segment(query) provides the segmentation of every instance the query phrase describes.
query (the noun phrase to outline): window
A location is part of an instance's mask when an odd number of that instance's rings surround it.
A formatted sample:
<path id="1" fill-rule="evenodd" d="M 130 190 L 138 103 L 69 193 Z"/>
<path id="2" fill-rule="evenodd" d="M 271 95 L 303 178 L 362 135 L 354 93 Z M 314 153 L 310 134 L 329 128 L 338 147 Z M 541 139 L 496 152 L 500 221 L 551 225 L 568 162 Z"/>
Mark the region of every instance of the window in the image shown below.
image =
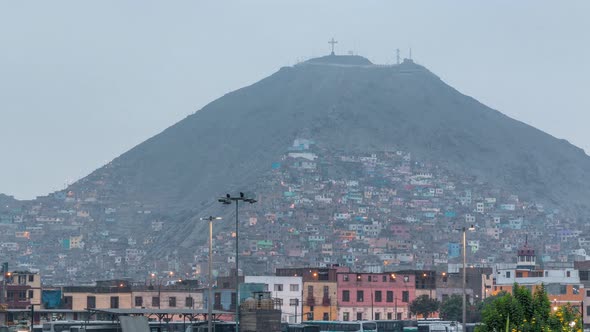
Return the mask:
<path id="1" fill-rule="evenodd" d="M 343 315 L 343 321 L 349 321 L 350 319 L 350 313 L 348 312 L 344 312 Z"/>
<path id="2" fill-rule="evenodd" d="M 308 285 L 307 296 L 309 297 L 313 297 L 313 295 L 314 289 L 312 285 Z"/>
<path id="3" fill-rule="evenodd" d="M 590 290 L 586 290 L 586 297 L 590 297 Z"/>
<path id="4" fill-rule="evenodd" d="M 343 274 L 343 281 L 349 281 L 349 275 L 347 274 Z"/>
<path id="5" fill-rule="evenodd" d="M 510 278 L 511 276 L 511 275 L 510 271 L 507 271 L 506 274 L 506 278 Z"/>
<path id="6" fill-rule="evenodd" d="M 387 280 L 387 278 L 384 274 L 382 277 L 382 282 L 386 282 Z"/>
<path id="7" fill-rule="evenodd" d="M 323 314 L 323 319 L 324 321 L 328 321 L 329 319 L 329 313 L 325 312 Z"/>
<path id="8" fill-rule="evenodd" d="M 378 312 L 374 314 L 374 319 L 376 320 L 380 320 L 380 313 Z"/>
<path id="9" fill-rule="evenodd" d="M 299 304 L 299 299 L 297 298 L 293 299 L 290 299 L 289 304 L 291 306 L 298 306 Z"/>
<path id="10" fill-rule="evenodd" d="M 219 293 L 215 293 L 214 295 L 213 304 L 213 308 L 216 309 L 218 308 L 221 309 L 221 294 Z M 232 293 L 232 299 L 233 301 L 234 297 L 233 295 L 236 293 Z M 232 301 L 231 305 L 235 304 Z M 235 307 L 234 308 L 235 310 Z"/>
<path id="11" fill-rule="evenodd" d="M 364 302 L 364 291 L 360 290 L 357 290 L 357 297 L 356 301 L 359 302 Z"/>
<path id="12" fill-rule="evenodd" d="M 111 296 L 110 301 L 110 308 L 119 308 L 119 297 L 117 296 Z"/>
<path id="13" fill-rule="evenodd" d="M 382 302 L 382 291 L 375 291 L 375 297 L 374 301 L 377 302 Z"/>
<path id="14" fill-rule="evenodd" d="M 560 285 L 560 294 L 567 294 L 567 286 L 565 285 Z"/>
<path id="15" fill-rule="evenodd" d="M 18 297 L 19 301 L 26 301 L 27 293 L 26 291 L 19 291 L 18 293 Z"/>
<path id="16" fill-rule="evenodd" d="M 87 303 L 86 307 L 90 309 L 96 308 L 96 297 L 94 296 L 87 296 Z"/>
<path id="17" fill-rule="evenodd" d="M 34 294 L 33 290 L 29 290 L 28 293 L 28 297 L 29 299 L 33 299 L 34 295 Z"/>
<path id="18" fill-rule="evenodd" d="M 348 290 L 343 290 L 342 293 L 342 301 L 345 302 L 349 302 L 350 300 L 350 291 Z"/>
<path id="19" fill-rule="evenodd" d="M 581 281 L 588 281 L 590 280 L 589 275 L 589 271 L 585 271 L 581 270 L 580 272 L 579 270 L 579 276 Z"/>
<path id="20" fill-rule="evenodd" d="M 409 291 L 402 291 L 402 302 L 406 302 L 405 303 L 409 302 Z"/>
<path id="21" fill-rule="evenodd" d="M 282 293 L 283 289 L 283 284 L 274 284 L 274 291 L 281 291 Z"/>
<path id="22" fill-rule="evenodd" d="M 589 316 L 590 316 L 590 306 L 587 306 L 586 309 L 586 315 Z"/>
<path id="23" fill-rule="evenodd" d="M 386 302 L 390 302 L 388 303 L 394 302 L 394 292 L 392 291 L 387 291 L 386 294 Z"/>
<path id="24" fill-rule="evenodd" d="M 152 297 L 152 307 L 159 307 L 160 305 L 160 298 L 156 296 L 157 297 Z"/>
<path id="25" fill-rule="evenodd" d="M 176 297 L 169 297 L 169 307 L 176 307 Z"/>
<path id="26" fill-rule="evenodd" d="M 566 271 L 566 277 L 571 277 L 571 271 Z"/>
<path id="27" fill-rule="evenodd" d="M 28 276 L 28 281 L 30 282 L 34 282 L 34 274 L 33 276 L 32 274 Z"/>
<path id="28" fill-rule="evenodd" d="M 357 312 L 357 320 L 359 321 L 363 320 L 362 316 L 362 312 Z"/>
<path id="29" fill-rule="evenodd" d="M 299 285 L 297 284 L 290 284 L 290 291 L 293 292 L 298 292 L 299 290 Z"/>
<path id="30" fill-rule="evenodd" d="M 139 296 L 135 296 L 135 306 L 138 307 L 142 307 L 143 305 L 143 297 Z"/>
<path id="31" fill-rule="evenodd" d="M 66 308 L 70 308 L 71 309 L 73 305 L 73 300 L 72 296 L 65 296 L 64 299 L 64 303 Z M 14 298 L 14 295 L 13 296 Z"/>
<path id="32" fill-rule="evenodd" d="M 392 316 L 393 316 L 391 312 L 388 312 L 387 315 L 387 320 L 392 320 Z"/>
<path id="33" fill-rule="evenodd" d="M 522 278 L 523 277 L 523 273 L 521 272 L 516 272 L 516 278 Z"/>
<path id="34" fill-rule="evenodd" d="M 323 289 L 323 297 L 325 298 L 329 297 L 329 286 L 324 286 Z"/>
<path id="35" fill-rule="evenodd" d="M 193 306 L 193 298 L 191 297 L 186 297 L 185 300 L 185 306 L 189 308 L 192 308 Z"/>

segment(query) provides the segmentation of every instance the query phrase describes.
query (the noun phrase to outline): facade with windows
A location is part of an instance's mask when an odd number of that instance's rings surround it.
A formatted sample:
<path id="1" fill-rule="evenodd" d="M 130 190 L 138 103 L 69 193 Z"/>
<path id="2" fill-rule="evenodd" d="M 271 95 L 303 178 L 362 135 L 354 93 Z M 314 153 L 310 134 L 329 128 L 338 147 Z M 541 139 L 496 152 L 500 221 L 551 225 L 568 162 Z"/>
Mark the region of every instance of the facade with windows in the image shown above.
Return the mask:
<path id="1" fill-rule="evenodd" d="M 350 271 L 349 267 L 332 266 L 330 267 L 287 268 L 280 268 L 276 270 L 276 276 L 290 276 L 301 277 L 303 282 L 302 299 L 302 320 L 334 320 L 338 318 L 338 303 L 337 280 L 337 273 Z"/>
<path id="2" fill-rule="evenodd" d="M 301 321 L 303 306 L 302 300 L 303 284 L 302 276 L 245 276 L 245 282 L 250 283 L 265 284 L 265 291 L 270 292 L 272 297 L 278 299 L 281 305 L 281 321 L 291 323 L 300 323 Z"/>
<path id="3" fill-rule="evenodd" d="M 514 284 L 527 287 L 531 292 L 543 284 L 554 309 L 569 303 L 573 307 L 579 309 L 584 297 L 584 286 L 581 282 L 578 270 L 573 267 L 569 267 L 550 269 L 542 269 L 536 265 L 535 252 L 527 243 L 518 252 L 517 264 L 515 268 L 504 268 L 496 269 L 494 276 L 493 294 L 504 292 L 512 293 Z"/>
<path id="4" fill-rule="evenodd" d="M 409 319 L 411 316 L 409 312 L 409 304 L 416 298 L 415 274 L 411 273 L 399 273 L 395 272 L 383 273 L 347 273 L 338 273 L 337 278 L 338 304 L 339 308 L 338 315 L 338 319 L 344 321 L 367 320 L 396 320 Z"/>
<path id="5" fill-rule="evenodd" d="M 29 308 L 31 304 L 41 304 L 41 283 L 39 274 L 25 271 L 19 271 L 7 272 L 9 271 L 3 273 L 3 279 L 0 284 L 0 288 L 2 293 L 0 297 L 2 304 L 6 305 L 6 309 L 25 309 Z"/>
<path id="6" fill-rule="evenodd" d="M 97 281 L 96 286 L 72 286 L 64 287 L 61 308 L 64 309 L 70 309 L 76 311 L 84 311 L 86 308 L 91 309 L 107 309 L 128 308 L 132 308 L 132 293 L 130 284 L 126 281 L 122 280 L 110 280 L 108 281 Z"/>

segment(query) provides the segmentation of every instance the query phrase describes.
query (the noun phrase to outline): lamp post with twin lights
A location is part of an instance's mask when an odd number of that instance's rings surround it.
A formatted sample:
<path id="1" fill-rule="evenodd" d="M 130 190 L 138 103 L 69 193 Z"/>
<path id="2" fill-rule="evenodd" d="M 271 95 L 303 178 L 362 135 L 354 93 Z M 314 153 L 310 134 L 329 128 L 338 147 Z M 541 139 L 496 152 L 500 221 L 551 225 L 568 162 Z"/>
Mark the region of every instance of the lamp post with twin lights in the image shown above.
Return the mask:
<path id="1" fill-rule="evenodd" d="M 472 231 L 476 231 L 474 225 L 472 225 L 468 228 L 464 227 L 462 228 L 463 236 L 463 262 L 462 267 L 463 265 L 462 288 L 462 332 L 466 332 L 466 230 Z"/>
<path id="2" fill-rule="evenodd" d="M 226 194 L 226 196 L 218 199 L 219 202 L 226 205 L 232 204 L 232 202 L 235 202 L 235 213 L 236 217 L 235 224 L 235 233 L 236 241 L 235 245 L 236 249 L 235 255 L 235 271 L 236 287 L 235 291 L 236 295 L 236 305 L 235 312 L 236 328 L 236 332 L 239 332 L 239 241 L 239 202 L 241 201 L 246 202 L 252 204 L 258 202 L 254 199 L 245 197 L 244 193 L 240 191 L 239 196 L 231 196 L 230 194 Z"/>

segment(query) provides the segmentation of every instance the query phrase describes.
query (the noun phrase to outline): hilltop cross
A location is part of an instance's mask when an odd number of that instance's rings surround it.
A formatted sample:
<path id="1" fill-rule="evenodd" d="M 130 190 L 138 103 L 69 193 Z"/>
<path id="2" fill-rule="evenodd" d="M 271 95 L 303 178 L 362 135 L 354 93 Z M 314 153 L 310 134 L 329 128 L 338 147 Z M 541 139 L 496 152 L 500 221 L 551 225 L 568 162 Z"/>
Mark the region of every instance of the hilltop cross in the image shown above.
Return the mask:
<path id="1" fill-rule="evenodd" d="M 335 55 L 334 50 L 334 45 L 338 43 L 339 42 L 333 39 L 335 38 L 333 38 L 327 43 L 331 44 L 331 55 Z"/>

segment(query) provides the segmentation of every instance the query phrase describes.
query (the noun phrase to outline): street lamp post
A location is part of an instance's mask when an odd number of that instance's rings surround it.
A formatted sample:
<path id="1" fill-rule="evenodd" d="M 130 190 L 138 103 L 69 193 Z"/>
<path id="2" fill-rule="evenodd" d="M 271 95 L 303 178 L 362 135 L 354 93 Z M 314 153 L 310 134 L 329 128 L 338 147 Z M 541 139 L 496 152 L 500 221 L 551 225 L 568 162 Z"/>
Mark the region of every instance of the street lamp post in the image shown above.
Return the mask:
<path id="1" fill-rule="evenodd" d="M 467 231 L 466 227 L 462 227 L 463 235 L 463 261 L 462 296 L 462 332 L 466 332 L 466 231 Z M 472 225 L 468 228 L 470 231 L 474 231 L 475 229 L 473 225 Z"/>
<path id="2" fill-rule="evenodd" d="M 208 314 L 208 332 L 214 331 L 212 329 L 212 300 L 213 296 L 212 287 L 213 284 L 212 269 L 212 224 L 213 220 L 221 220 L 221 217 L 216 217 L 211 216 L 204 218 L 199 218 L 202 220 L 207 220 L 209 223 L 209 246 L 208 269 L 208 300 L 207 304 Z"/>
<path id="3" fill-rule="evenodd" d="M 236 240 L 236 246 L 235 268 L 236 290 L 235 289 L 236 297 L 236 306 L 235 310 L 236 328 L 236 332 L 239 332 L 239 241 L 239 219 L 238 215 L 239 211 L 239 201 L 247 202 L 252 204 L 258 201 L 254 199 L 245 197 L 244 193 L 240 191 L 239 196 L 231 196 L 230 194 L 226 194 L 226 196 L 218 199 L 220 203 L 228 205 L 232 203 L 232 201 L 235 202 L 236 214 L 235 212 L 236 218 L 235 230 Z"/>
<path id="4" fill-rule="evenodd" d="M 150 272 L 150 276 L 152 280 L 152 284 L 154 280 L 155 281 L 158 287 L 158 298 L 157 296 L 158 302 L 158 309 L 161 309 L 161 283 L 162 279 L 161 278 L 157 276 L 157 274 L 152 272 L 151 274 Z M 151 285 L 152 290 L 153 289 L 153 285 Z M 153 306 L 153 302 L 152 300 L 152 304 Z"/>

